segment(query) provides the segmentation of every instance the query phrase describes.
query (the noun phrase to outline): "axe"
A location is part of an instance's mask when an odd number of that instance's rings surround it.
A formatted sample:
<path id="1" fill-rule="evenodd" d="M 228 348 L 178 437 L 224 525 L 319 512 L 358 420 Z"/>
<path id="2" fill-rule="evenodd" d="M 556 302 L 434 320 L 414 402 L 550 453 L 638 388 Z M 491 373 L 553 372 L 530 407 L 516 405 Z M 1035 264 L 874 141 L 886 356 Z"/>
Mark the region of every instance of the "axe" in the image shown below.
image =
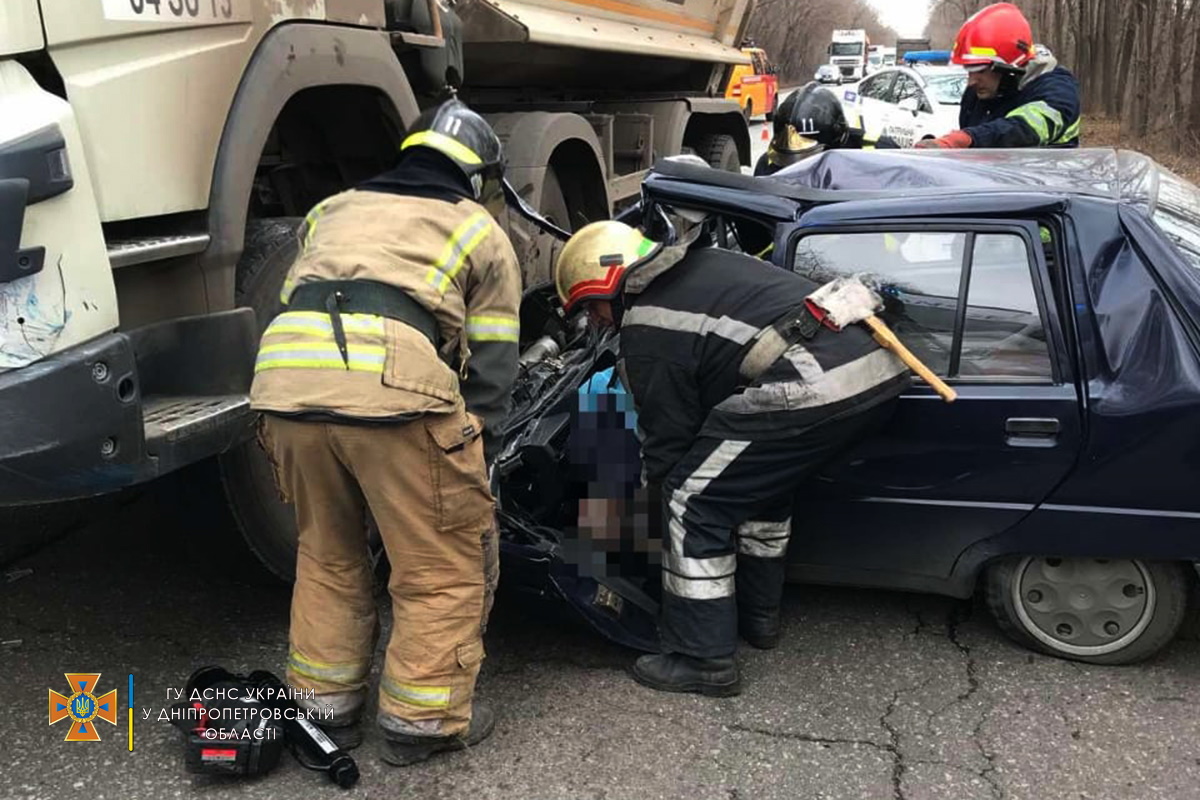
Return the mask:
<path id="1" fill-rule="evenodd" d="M 884 307 L 881 298 L 857 278 L 840 277 L 826 284 L 806 297 L 806 303 L 812 315 L 832 330 L 840 330 L 851 323 L 862 322 L 871 330 L 873 337 L 879 345 L 895 354 L 914 372 L 932 386 L 945 402 L 953 402 L 956 398 L 956 392 L 936 375 L 907 348 L 887 325 L 874 314 Z"/>

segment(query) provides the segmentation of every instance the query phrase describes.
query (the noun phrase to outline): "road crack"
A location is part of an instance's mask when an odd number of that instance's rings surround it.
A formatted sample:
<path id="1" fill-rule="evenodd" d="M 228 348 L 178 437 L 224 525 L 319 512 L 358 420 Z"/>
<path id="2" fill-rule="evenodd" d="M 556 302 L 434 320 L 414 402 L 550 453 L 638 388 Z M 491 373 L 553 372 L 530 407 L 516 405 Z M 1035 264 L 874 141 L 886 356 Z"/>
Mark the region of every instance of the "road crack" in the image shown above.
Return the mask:
<path id="1" fill-rule="evenodd" d="M 939 713 L 969 700 L 980 691 L 981 685 L 977 670 L 977 663 L 970 646 L 962 641 L 959 634 L 959 626 L 971 619 L 971 611 L 968 605 L 965 615 L 958 609 L 952 609 L 947 619 L 946 626 L 948 638 L 965 660 L 965 667 L 968 689 L 959 695 L 955 702 Z M 1004 800 L 1005 793 L 995 776 L 995 754 L 989 751 L 983 738 L 982 730 L 990 716 L 993 706 L 985 710 L 972 730 L 971 739 L 987 766 L 977 772 L 978 776 L 988 783 L 992 796 L 1000 800 Z"/>

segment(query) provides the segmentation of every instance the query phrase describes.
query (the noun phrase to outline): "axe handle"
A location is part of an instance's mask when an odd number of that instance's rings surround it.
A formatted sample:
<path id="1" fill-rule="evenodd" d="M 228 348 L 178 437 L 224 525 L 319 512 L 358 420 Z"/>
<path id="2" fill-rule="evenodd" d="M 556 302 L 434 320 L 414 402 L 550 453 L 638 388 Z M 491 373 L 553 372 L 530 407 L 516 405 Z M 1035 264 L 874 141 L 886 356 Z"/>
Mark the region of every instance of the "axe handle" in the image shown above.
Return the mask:
<path id="1" fill-rule="evenodd" d="M 885 323 L 876 316 L 872 315 L 862 320 L 871 330 L 876 341 L 886 349 L 890 350 L 898 357 L 914 372 L 928 383 L 947 402 L 953 402 L 957 397 L 956 392 L 935 374 L 908 349 Z"/>

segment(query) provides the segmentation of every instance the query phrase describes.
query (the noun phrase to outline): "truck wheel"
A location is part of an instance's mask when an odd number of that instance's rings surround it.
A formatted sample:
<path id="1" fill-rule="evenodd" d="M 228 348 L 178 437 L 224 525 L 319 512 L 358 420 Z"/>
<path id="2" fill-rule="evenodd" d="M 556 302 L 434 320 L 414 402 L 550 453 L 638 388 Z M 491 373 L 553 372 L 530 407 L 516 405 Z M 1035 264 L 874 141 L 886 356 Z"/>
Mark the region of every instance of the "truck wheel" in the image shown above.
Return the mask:
<path id="1" fill-rule="evenodd" d="M 696 141 L 695 152 L 713 167 L 719 169 L 734 172 L 740 172 L 740 160 L 736 140 L 730 134 L 709 134 Z"/>
<path id="2" fill-rule="evenodd" d="M 770 123 L 774 121 L 775 115 L 779 102 L 779 98 L 777 93 L 771 106 L 765 113 L 764 117 L 766 122 Z"/>
<path id="3" fill-rule="evenodd" d="M 748 98 L 743 109 L 744 118 L 749 123 L 754 116 L 753 99 Z"/>
<path id="4" fill-rule="evenodd" d="M 1012 557 L 990 566 L 986 578 L 986 602 L 999 627 L 1018 643 L 1061 658 L 1095 664 L 1112 665 L 1136 663 L 1155 655 L 1176 636 L 1185 617 L 1193 578 L 1182 563 L 1113 559 L 1037 557 Z"/>
<path id="5" fill-rule="evenodd" d="M 253 440 L 220 456 L 219 460 L 222 483 L 233 515 L 248 546 L 271 573 L 287 583 L 294 580 L 298 537 L 294 507 L 281 499 L 275 483 L 273 468 L 258 442 Z M 283 307 L 279 296 L 286 274 L 298 252 L 301 218 L 275 218 L 249 221 L 246 230 L 244 251 L 237 270 L 236 301 L 239 306 L 255 308 L 260 334 Z M 377 591 L 385 584 L 388 566 L 375 522 L 369 520 L 365 533 Z"/>
<path id="6" fill-rule="evenodd" d="M 257 441 L 252 440 L 222 455 L 219 460 L 222 481 L 232 513 L 249 547 L 270 572 L 286 582 L 294 580 L 297 537 L 293 506 L 282 501 L 276 488 L 272 466 Z M 282 308 L 279 296 L 285 276 L 298 251 L 298 229 L 303 220 L 299 218 L 260 219 L 247 222 L 244 251 L 237 268 L 236 301 L 238 306 L 249 306 L 255 309 L 260 334 Z"/>
<path id="7" fill-rule="evenodd" d="M 550 166 L 546 171 L 538 210 L 543 216 L 556 225 L 570 233 L 573 229 L 565 194 L 554 167 Z M 538 261 L 538 272 L 536 276 L 536 283 L 550 282 L 553 278 L 553 267 L 557 260 L 558 255 L 565 243 L 548 234 L 541 234 L 547 250 L 546 259 Z"/>

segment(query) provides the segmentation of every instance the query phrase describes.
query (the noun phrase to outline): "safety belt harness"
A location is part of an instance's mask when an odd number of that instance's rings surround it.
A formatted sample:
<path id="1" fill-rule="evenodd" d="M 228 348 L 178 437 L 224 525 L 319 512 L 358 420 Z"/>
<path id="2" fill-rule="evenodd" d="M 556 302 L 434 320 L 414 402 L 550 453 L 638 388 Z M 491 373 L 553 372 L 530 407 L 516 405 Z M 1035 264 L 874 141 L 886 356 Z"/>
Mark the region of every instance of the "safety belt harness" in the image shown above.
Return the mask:
<path id="1" fill-rule="evenodd" d="M 293 291 L 288 306 L 288 311 L 313 311 L 327 313 L 330 318 L 335 340 L 344 362 L 349 370 L 348 344 L 341 314 L 367 314 L 390 318 L 404 323 L 418 330 L 428 338 L 436 350 L 440 339 L 436 320 L 432 313 L 399 288 L 373 281 L 361 280 L 321 281 L 302 284 Z"/>
<path id="2" fill-rule="evenodd" d="M 822 326 L 821 321 L 813 313 L 811 308 L 805 303 L 790 309 L 772 324 L 759 331 L 748 345 L 747 351 L 740 364 L 739 374 L 745 381 L 752 382 L 768 369 L 776 360 L 801 339 L 811 340 Z"/>

